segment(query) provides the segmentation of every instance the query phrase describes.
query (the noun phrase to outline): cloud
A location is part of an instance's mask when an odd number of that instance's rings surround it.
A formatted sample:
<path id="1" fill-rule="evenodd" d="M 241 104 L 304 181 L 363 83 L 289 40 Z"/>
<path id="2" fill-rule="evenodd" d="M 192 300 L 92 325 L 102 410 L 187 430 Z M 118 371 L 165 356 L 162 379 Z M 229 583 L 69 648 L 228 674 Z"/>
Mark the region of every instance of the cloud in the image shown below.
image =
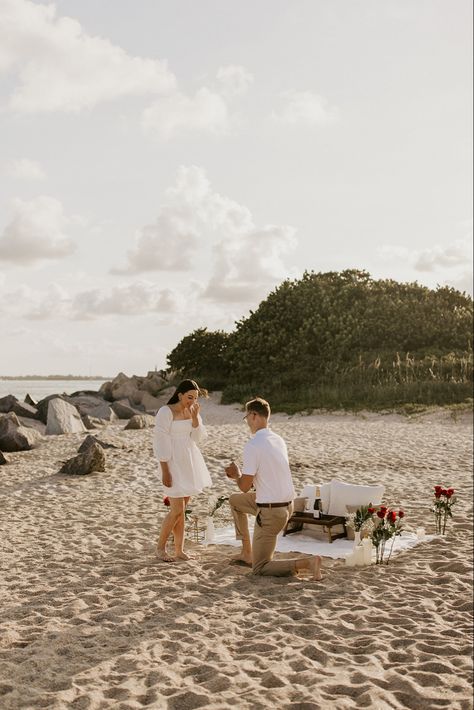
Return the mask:
<path id="1" fill-rule="evenodd" d="M 309 126 L 325 124 L 334 122 L 339 119 L 339 108 L 331 106 L 326 98 L 320 95 L 307 91 L 287 91 L 279 95 L 283 98 L 284 105 L 279 112 L 273 112 L 272 117 L 275 121 L 285 124 L 294 125 L 305 125 Z"/>
<path id="2" fill-rule="evenodd" d="M 9 101 L 9 107 L 17 111 L 26 112 L 64 111 L 75 112 L 92 107 L 101 102 L 125 97 L 165 93 L 175 88 L 175 79 L 164 62 L 129 55 L 122 49 L 104 38 L 88 35 L 74 18 L 66 17 L 57 17 L 55 4 L 42 5 L 25 0 L 3 0 L 0 4 L 0 71 L 15 73 L 18 83 Z"/>
<path id="3" fill-rule="evenodd" d="M 230 65 L 220 67 L 217 72 L 217 79 L 220 85 L 222 94 L 229 97 L 238 96 L 245 94 L 250 86 L 253 82 L 254 78 L 252 74 L 242 66 L 238 65 Z"/>
<path id="4" fill-rule="evenodd" d="M 214 191 L 203 170 L 195 166 L 186 167 L 182 166 L 178 171 L 175 184 L 166 190 L 163 205 L 160 207 L 156 221 L 139 229 L 135 236 L 135 246 L 127 254 L 127 263 L 125 267 L 112 269 L 112 273 L 138 273 L 148 271 L 187 271 L 191 269 L 198 251 L 204 242 L 217 239 L 218 233 L 234 233 L 249 229 L 252 223 L 250 212 L 246 208 Z"/>
<path id="5" fill-rule="evenodd" d="M 22 158 L 23 159 L 12 160 L 7 169 L 9 175 L 15 179 L 24 180 L 36 180 L 38 181 L 46 179 L 46 174 L 39 163 L 30 159 Z"/>
<path id="6" fill-rule="evenodd" d="M 64 230 L 70 220 L 64 215 L 62 204 L 56 199 L 49 196 L 39 196 L 30 201 L 14 200 L 14 217 L 5 228 L 0 238 L 0 261 L 7 261 L 23 265 L 29 265 L 43 260 L 58 259 L 68 256 L 75 251 L 76 246 L 72 240 L 65 235 Z"/>
<path id="7" fill-rule="evenodd" d="M 448 268 L 453 268 L 462 267 L 472 263 L 472 240 L 467 238 L 455 241 L 444 247 L 437 245 L 429 249 L 424 250 L 418 253 L 414 266 L 416 270 L 430 272 L 435 270 L 439 267 Z"/>
<path id="8" fill-rule="evenodd" d="M 160 289 L 155 284 L 143 281 L 114 287 L 108 291 L 101 289 L 94 289 L 80 292 L 74 297 L 71 308 L 73 317 L 80 320 L 84 319 L 89 320 L 105 315 L 136 316 L 158 313 L 170 315 L 179 311 L 184 305 L 177 293 L 169 289 Z"/>
<path id="9" fill-rule="evenodd" d="M 297 241 L 295 236 L 296 230 L 290 226 L 267 225 L 259 229 L 253 228 L 238 235 L 222 240 L 214 249 L 214 266 L 212 276 L 204 293 L 204 297 L 220 303 L 256 303 L 282 280 L 288 277 L 297 275 L 294 270 L 285 263 L 284 256 L 295 248 Z"/>
<path id="10" fill-rule="evenodd" d="M 202 86 L 191 99 L 178 91 L 155 102 L 144 110 L 142 117 L 142 127 L 146 134 L 165 140 L 169 140 L 179 134 L 199 132 L 222 135 L 228 131 L 229 119 L 228 107 L 222 96 Z"/>

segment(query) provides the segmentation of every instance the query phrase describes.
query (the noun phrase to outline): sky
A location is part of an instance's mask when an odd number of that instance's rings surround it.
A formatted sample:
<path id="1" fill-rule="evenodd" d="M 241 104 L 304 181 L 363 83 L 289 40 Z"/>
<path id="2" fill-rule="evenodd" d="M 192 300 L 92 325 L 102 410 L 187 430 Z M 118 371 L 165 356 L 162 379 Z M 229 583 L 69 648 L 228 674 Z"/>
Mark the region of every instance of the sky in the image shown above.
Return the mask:
<path id="1" fill-rule="evenodd" d="M 91 0 L 0 0 L 0 375 L 49 374 L 103 375 L 138 374 L 166 366 L 166 356 L 183 337 L 199 327 L 229 331 L 286 278 L 298 278 L 306 271 L 366 270 L 374 277 L 417 282 L 433 288 L 444 284 L 472 293 L 472 0 Z"/>

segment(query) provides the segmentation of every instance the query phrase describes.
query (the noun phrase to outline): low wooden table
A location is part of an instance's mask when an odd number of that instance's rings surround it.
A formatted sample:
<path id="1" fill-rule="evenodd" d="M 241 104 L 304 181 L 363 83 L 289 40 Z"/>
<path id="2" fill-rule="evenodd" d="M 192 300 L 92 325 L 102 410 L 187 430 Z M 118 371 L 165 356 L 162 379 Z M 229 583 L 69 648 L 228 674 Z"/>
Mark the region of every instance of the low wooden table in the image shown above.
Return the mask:
<path id="1" fill-rule="evenodd" d="M 335 539 L 347 537 L 346 518 L 342 516 L 338 516 L 323 514 L 318 518 L 315 519 L 312 512 L 295 511 L 290 518 L 284 530 L 283 536 L 301 531 L 304 524 L 322 526 L 328 528 L 328 536 L 330 544 Z M 337 525 L 343 525 L 343 533 L 332 534 L 331 529 Z"/>

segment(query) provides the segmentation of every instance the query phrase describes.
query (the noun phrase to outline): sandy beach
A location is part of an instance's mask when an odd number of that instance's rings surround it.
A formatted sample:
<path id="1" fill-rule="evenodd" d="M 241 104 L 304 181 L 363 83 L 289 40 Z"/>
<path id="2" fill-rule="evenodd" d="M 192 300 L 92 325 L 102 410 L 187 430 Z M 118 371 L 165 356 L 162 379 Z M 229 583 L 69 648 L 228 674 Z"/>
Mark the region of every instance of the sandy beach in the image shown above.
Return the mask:
<path id="1" fill-rule="evenodd" d="M 194 708 L 289 708 L 301 710 L 369 708 L 384 710 L 399 708 L 464 710 L 471 707 L 472 551 L 472 416 L 464 414 L 456 418 L 442 410 L 411 417 L 368 414 L 274 415 L 272 425 L 287 441 L 296 488 L 336 478 L 353 483 L 382 482 L 386 487 L 384 502 L 404 507 L 408 529 L 423 525 L 427 532 L 435 532 L 431 506 L 433 485 L 453 486 L 459 498 L 446 538 L 439 537 L 394 557 L 386 567 L 347 568 L 342 560 L 324 559 L 324 581 L 251 577 L 246 569 L 227 565 L 235 548 L 188 542 L 195 560 L 168 565 L 157 560 L 153 551 L 161 519 L 165 512 L 157 465 L 152 454 L 152 430 L 124 431 L 122 421 L 96 433 L 118 448 L 107 448 L 107 471 L 78 478 L 57 474 L 62 461 L 74 455 L 84 435 L 51 436 L 36 450 L 8 455 L 11 463 L 0 468 L 1 549 L 0 708 L 7 710 L 23 708 L 130 709 L 149 707 L 182 710 Z M 233 493 L 234 487 L 222 477 L 223 466 L 233 456 L 238 462 L 247 433 L 239 408 L 219 405 L 214 397 L 203 403 L 202 412 L 209 436 L 202 449 L 215 483 L 214 495 Z M 208 498 L 204 493 L 191 504 L 194 513 L 205 516 Z"/>

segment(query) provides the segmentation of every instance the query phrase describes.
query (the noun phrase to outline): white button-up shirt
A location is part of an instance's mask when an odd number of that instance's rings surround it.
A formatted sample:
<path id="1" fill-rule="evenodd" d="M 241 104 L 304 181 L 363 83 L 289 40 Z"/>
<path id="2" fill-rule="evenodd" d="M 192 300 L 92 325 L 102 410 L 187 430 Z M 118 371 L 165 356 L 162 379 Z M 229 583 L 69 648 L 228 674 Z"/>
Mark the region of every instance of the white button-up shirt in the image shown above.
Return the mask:
<path id="1" fill-rule="evenodd" d="M 257 431 L 255 435 L 245 444 L 243 455 L 243 474 L 255 476 L 254 483 L 256 490 L 256 503 L 264 503 L 291 502 L 295 495 L 288 459 L 287 446 L 283 439 L 268 428 L 264 428 Z"/>

